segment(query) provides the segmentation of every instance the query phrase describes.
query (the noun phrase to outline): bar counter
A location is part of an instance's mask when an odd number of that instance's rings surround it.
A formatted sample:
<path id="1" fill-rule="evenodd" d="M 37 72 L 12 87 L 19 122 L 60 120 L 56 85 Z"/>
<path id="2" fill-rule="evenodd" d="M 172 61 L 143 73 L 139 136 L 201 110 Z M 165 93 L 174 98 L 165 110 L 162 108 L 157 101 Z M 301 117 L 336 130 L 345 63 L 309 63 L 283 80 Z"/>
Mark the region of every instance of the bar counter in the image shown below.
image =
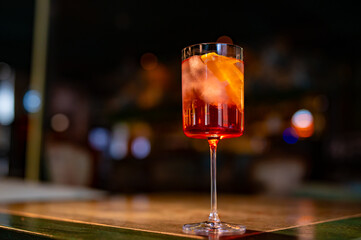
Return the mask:
<path id="1" fill-rule="evenodd" d="M 208 237 L 183 234 L 182 229 L 182 224 L 202 221 L 206 220 L 209 213 L 209 195 L 193 194 L 178 194 L 169 194 L 130 195 L 107 197 L 96 200 L 66 201 L 54 201 L 0 204 L 0 239 L 142 239 L 207 239 Z M 305 198 L 281 198 L 261 196 L 244 196 L 219 194 L 219 213 L 222 220 L 226 222 L 244 224 L 247 228 L 246 234 L 235 236 L 212 236 L 212 239 L 268 239 L 272 240 L 293 239 L 309 240 L 318 239 L 338 239 L 342 240 L 355 239 L 361 239 L 361 204 L 357 202 L 348 202 L 317 200 L 313 200 Z"/>

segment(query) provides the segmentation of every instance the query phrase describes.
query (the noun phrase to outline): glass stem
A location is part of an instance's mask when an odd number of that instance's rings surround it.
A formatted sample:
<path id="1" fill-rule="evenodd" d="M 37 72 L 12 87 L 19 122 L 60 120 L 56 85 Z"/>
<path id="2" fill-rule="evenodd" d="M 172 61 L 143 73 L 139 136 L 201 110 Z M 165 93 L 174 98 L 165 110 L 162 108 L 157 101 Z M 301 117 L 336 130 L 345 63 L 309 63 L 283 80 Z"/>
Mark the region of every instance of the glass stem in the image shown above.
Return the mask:
<path id="1" fill-rule="evenodd" d="M 217 145 L 219 141 L 219 138 L 208 138 L 208 142 L 210 147 L 210 166 L 211 186 L 211 213 L 210 213 L 208 221 L 211 222 L 216 223 L 220 222 L 220 221 L 217 210 L 217 198 L 216 177 L 216 157 Z"/>

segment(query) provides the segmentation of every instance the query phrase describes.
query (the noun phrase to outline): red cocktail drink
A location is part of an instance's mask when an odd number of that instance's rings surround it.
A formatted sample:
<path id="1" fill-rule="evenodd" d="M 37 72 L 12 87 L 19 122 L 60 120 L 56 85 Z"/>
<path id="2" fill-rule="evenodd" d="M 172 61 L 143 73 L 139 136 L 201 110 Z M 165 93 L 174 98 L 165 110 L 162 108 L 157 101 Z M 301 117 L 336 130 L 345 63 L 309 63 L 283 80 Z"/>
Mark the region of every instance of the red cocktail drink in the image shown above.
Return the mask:
<path id="1" fill-rule="evenodd" d="M 183 231 L 187 233 L 216 236 L 234 234 L 243 234 L 247 229 L 242 225 L 222 222 L 218 216 L 217 203 L 216 176 L 216 153 L 217 145 L 220 139 L 238 137 L 243 134 L 244 126 L 244 74 L 243 51 L 241 47 L 235 45 L 219 43 L 202 43 L 187 47 L 182 50 L 182 77 L 183 129 L 186 136 L 194 138 L 207 139 L 210 147 L 211 207 L 211 211 L 207 221 L 196 223 L 184 224 Z"/>
<path id="2" fill-rule="evenodd" d="M 182 66 L 183 106 L 183 129 L 186 136 L 196 138 L 206 139 L 210 137 L 225 138 L 238 137 L 243 134 L 244 113 L 243 108 L 244 104 L 243 97 L 243 77 L 243 61 L 233 58 L 218 55 L 214 53 L 211 53 L 200 56 L 193 56 L 183 61 Z"/>

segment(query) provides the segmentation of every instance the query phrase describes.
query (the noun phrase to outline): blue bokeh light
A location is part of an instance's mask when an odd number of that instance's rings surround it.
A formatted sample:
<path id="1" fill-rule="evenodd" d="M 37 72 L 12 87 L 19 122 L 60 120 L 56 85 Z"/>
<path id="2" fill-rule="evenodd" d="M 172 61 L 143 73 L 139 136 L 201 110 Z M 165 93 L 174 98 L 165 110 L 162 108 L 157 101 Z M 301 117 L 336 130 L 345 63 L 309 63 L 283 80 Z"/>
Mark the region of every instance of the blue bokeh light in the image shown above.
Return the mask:
<path id="1" fill-rule="evenodd" d="M 297 142 L 299 138 L 296 132 L 293 128 L 289 127 L 290 128 L 286 128 L 283 133 L 283 138 L 285 142 L 289 144 L 293 144 Z"/>
<path id="2" fill-rule="evenodd" d="M 13 87 L 10 83 L 4 82 L 1 84 L 0 82 L 0 124 L 3 125 L 9 125 L 13 122 L 14 118 L 14 91 Z"/>
<path id="3" fill-rule="evenodd" d="M 148 156 L 151 150 L 151 145 L 149 140 L 145 137 L 136 137 L 132 143 L 131 148 L 132 153 L 135 158 L 142 159 Z"/>
<path id="4" fill-rule="evenodd" d="M 89 134 L 88 139 L 92 147 L 97 150 L 102 151 L 106 150 L 109 144 L 110 140 L 110 131 L 104 128 L 98 127 L 93 129 L 92 129 Z"/>
<path id="5" fill-rule="evenodd" d="M 40 94 L 38 91 L 34 90 L 30 90 L 26 92 L 23 98 L 23 104 L 26 111 L 32 113 L 38 112 L 41 106 L 41 99 Z"/>

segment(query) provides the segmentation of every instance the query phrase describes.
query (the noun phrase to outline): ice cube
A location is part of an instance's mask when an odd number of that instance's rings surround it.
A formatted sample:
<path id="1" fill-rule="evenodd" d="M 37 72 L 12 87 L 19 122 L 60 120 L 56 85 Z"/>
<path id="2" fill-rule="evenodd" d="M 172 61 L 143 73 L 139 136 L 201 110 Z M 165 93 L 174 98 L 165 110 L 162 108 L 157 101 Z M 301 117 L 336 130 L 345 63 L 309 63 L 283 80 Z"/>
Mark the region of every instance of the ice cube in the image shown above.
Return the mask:
<path id="1" fill-rule="evenodd" d="M 183 98 L 187 99 L 196 98 L 195 94 L 208 104 L 228 103 L 229 99 L 226 89 L 228 83 L 224 81 L 222 82 L 210 71 L 208 69 L 206 64 L 204 64 L 200 56 L 193 56 L 188 60 L 183 62 L 182 67 L 182 84 Z"/>
<path id="2" fill-rule="evenodd" d="M 193 77 L 198 79 L 200 78 L 204 78 L 204 76 L 206 73 L 206 66 L 201 59 L 201 57 L 199 56 L 194 56 L 189 59 L 189 61 L 190 71 Z"/>
<path id="3" fill-rule="evenodd" d="M 195 83 L 197 79 L 192 76 L 190 67 L 189 60 L 187 60 L 182 63 L 182 91 L 183 99 L 188 100 L 193 97 L 195 85 L 196 85 Z"/>
<path id="4" fill-rule="evenodd" d="M 226 88 L 229 84 L 226 82 L 222 82 L 216 77 L 208 70 L 207 71 L 206 78 L 201 82 L 201 86 L 202 90 L 201 91 L 201 95 L 204 101 L 207 103 L 215 105 L 222 103 L 226 103 L 229 102 L 229 98 L 227 93 Z"/>

